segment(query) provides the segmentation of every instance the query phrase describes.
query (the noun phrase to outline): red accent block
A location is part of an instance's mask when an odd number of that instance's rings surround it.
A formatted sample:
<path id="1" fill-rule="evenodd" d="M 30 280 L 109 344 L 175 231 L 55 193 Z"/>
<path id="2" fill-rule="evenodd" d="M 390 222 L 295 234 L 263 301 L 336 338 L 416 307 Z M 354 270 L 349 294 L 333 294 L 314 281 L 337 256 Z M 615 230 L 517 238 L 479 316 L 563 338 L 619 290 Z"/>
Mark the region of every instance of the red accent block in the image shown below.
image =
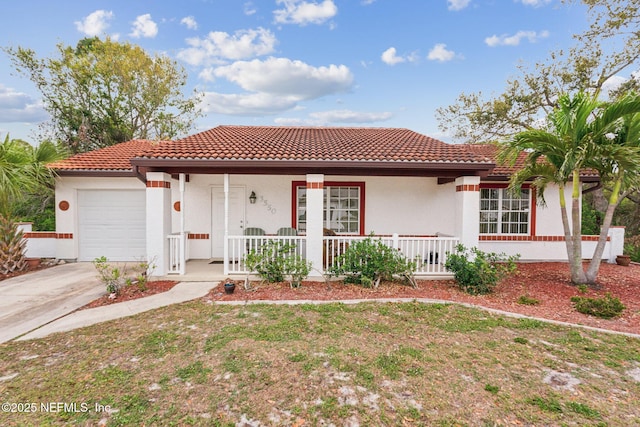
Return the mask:
<path id="1" fill-rule="evenodd" d="M 188 238 L 188 239 L 193 240 L 205 240 L 209 239 L 209 234 L 207 233 L 189 233 Z"/>
<path id="2" fill-rule="evenodd" d="M 167 189 L 171 187 L 171 183 L 170 182 L 160 181 L 147 181 L 146 186 L 148 188 L 167 188 Z"/>
<path id="3" fill-rule="evenodd" d="M 306 188 L 309 189 L 323 189 L 324 187 L 324 183 L 322 182 L 307 182 L 306 184 Z"/>
<path id="4" fill-rule="evenodd" d="M 467 192 L 465 191 L 472 192 L 479 192 L 480 190 L 480 185 L 470 185 L 466 184 L 464 185 L 457 185 L 456 188 L 456 192 Z"/>

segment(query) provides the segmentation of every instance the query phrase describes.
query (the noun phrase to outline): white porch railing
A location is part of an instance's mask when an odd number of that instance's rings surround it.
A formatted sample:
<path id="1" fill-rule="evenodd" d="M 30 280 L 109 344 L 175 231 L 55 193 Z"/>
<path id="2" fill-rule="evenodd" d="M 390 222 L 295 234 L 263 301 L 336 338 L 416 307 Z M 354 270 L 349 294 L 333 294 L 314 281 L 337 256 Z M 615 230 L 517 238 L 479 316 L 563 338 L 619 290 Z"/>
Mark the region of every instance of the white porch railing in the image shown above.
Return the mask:
<path id="1" fill-rule="evenodd" d="M 252 273 L 247 270 L 245 263 L 245 256 L 253 251 L 259 252 L 269 241 L 277 241 L 287 243 L 295 247 L 292 252 L 306 258 L 306 236 L 228 236 L 228 260 L 224 259 L 224 274 L 247 274 Z"/>
<path id="2" fill-rule="evenodd" d="M 177 274 L 184 275 L 186 271 L 186 262 L 188 259 L 188 249 L 187 240 L 188 232 L 183 232 L 181 233 L 173 233 L 168 236 L 169 246 L 168 274 Z"/>
<path id="3" fill-rule="evenodd" d="M 460 239 L 454 237 L 422 237 L 400 236 L 396 234 L 392 236 L 373 236 L 373 239 L 379 239 L 386 245 L 398 250 L 406 257 L 416 262 L 416 275 L 447 275 L 451 273 L 444 266 L 448 252 L 453 252 Z M 339 258 L 346 250 L 352 242 L 364 240 L 368 236 L 323 236 L 323 267 L 326 272 L 334 263 L 338 262 Z"/>

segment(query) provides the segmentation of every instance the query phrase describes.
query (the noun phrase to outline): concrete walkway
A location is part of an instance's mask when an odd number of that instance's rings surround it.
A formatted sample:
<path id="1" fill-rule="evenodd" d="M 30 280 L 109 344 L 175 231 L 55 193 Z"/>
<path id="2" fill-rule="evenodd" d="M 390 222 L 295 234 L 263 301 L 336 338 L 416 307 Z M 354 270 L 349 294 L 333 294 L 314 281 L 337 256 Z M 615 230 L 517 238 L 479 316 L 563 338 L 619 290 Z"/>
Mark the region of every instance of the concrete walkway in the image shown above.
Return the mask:
<path id="1" fill-rule="evenodd" d="M 69 313 L 97 298 L 105 292 L 104 286 L 99 282 L 94 266 L 90 263 L 70 263 L 49 268 L 0 281 L 0 343 L 8 341 Z"/>
<path id="2" fill-rule="evenodd" d="M 32 331 L 18 338 L 18 340 L 26 340 L 44 337 L 53 333 L 68 331 L 102 322 L 130 316 L 154 309 L 199 298 L 204 296 L 220 282 L 180 282 L 169 291 L 150 296 L 120 303 L 94 308 L 77 311 Z"/>
<path id="3" fill-rule="evenodd" d="M 206 295 L 208 291 L 216 286 L 218 282 L 186 282 L 180 283 L 167 292 L 135 300 L 92 309 L 78 311 L 79 308 L 105 294 L 105 287 L 98 278 L 97 273 L 92 263 L 70 263 L 49 268 L 0 281 L 0 343 L 16 339 L 24 339 L 39 338 L 57 332 L 67 331 L 105 321 L 133 315 L 145 311 L 172 304 L 186 301 Z"/>

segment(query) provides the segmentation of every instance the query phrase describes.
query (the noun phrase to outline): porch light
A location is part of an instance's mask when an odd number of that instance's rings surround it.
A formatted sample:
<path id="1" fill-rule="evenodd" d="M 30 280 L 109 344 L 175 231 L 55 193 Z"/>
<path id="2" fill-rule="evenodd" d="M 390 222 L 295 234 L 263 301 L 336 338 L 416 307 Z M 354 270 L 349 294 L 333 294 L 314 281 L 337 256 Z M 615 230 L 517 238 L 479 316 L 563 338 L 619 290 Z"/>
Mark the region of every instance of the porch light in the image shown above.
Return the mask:
<path id="1" fill-rule="evenodd" d="M 252 191 L 249 197 L 250 202 L 251 204 L 255 204 L 256 203 L 257 197 L 254 191 Z"/>

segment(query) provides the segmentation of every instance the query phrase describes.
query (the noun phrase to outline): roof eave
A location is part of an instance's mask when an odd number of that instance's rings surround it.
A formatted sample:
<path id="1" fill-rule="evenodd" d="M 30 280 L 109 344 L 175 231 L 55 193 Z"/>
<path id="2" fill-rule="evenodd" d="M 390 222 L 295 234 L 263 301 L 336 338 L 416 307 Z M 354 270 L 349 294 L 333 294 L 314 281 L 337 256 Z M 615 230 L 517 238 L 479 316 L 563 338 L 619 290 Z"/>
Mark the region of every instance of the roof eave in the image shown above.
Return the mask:
<path id="1" fill-rule="evenodd" d="M 115 170 L 93 169 L 54 169 L 58 176 L 79 176 L 102 177 L 137 177 L 133 169 L 127 170 Z"/>
<path id="2" fill-rule="evenodd" d="M 323 160 L 260 160 L 228 159 L 169 159 L 147 158 L 134 158 L 131 162 L 136 167 L 144 167 L 151 171 L 164 171 L 170 173 L 231 173 L 262 174 L 285 173 L 289 174 L 320 173 L 342 175 L 407 175 L 424 176 L 459 175 L 478 175 L 485 176 L 495 167 L 495 163 L 465 162 L 455 162 L 395 161 Z"/>

